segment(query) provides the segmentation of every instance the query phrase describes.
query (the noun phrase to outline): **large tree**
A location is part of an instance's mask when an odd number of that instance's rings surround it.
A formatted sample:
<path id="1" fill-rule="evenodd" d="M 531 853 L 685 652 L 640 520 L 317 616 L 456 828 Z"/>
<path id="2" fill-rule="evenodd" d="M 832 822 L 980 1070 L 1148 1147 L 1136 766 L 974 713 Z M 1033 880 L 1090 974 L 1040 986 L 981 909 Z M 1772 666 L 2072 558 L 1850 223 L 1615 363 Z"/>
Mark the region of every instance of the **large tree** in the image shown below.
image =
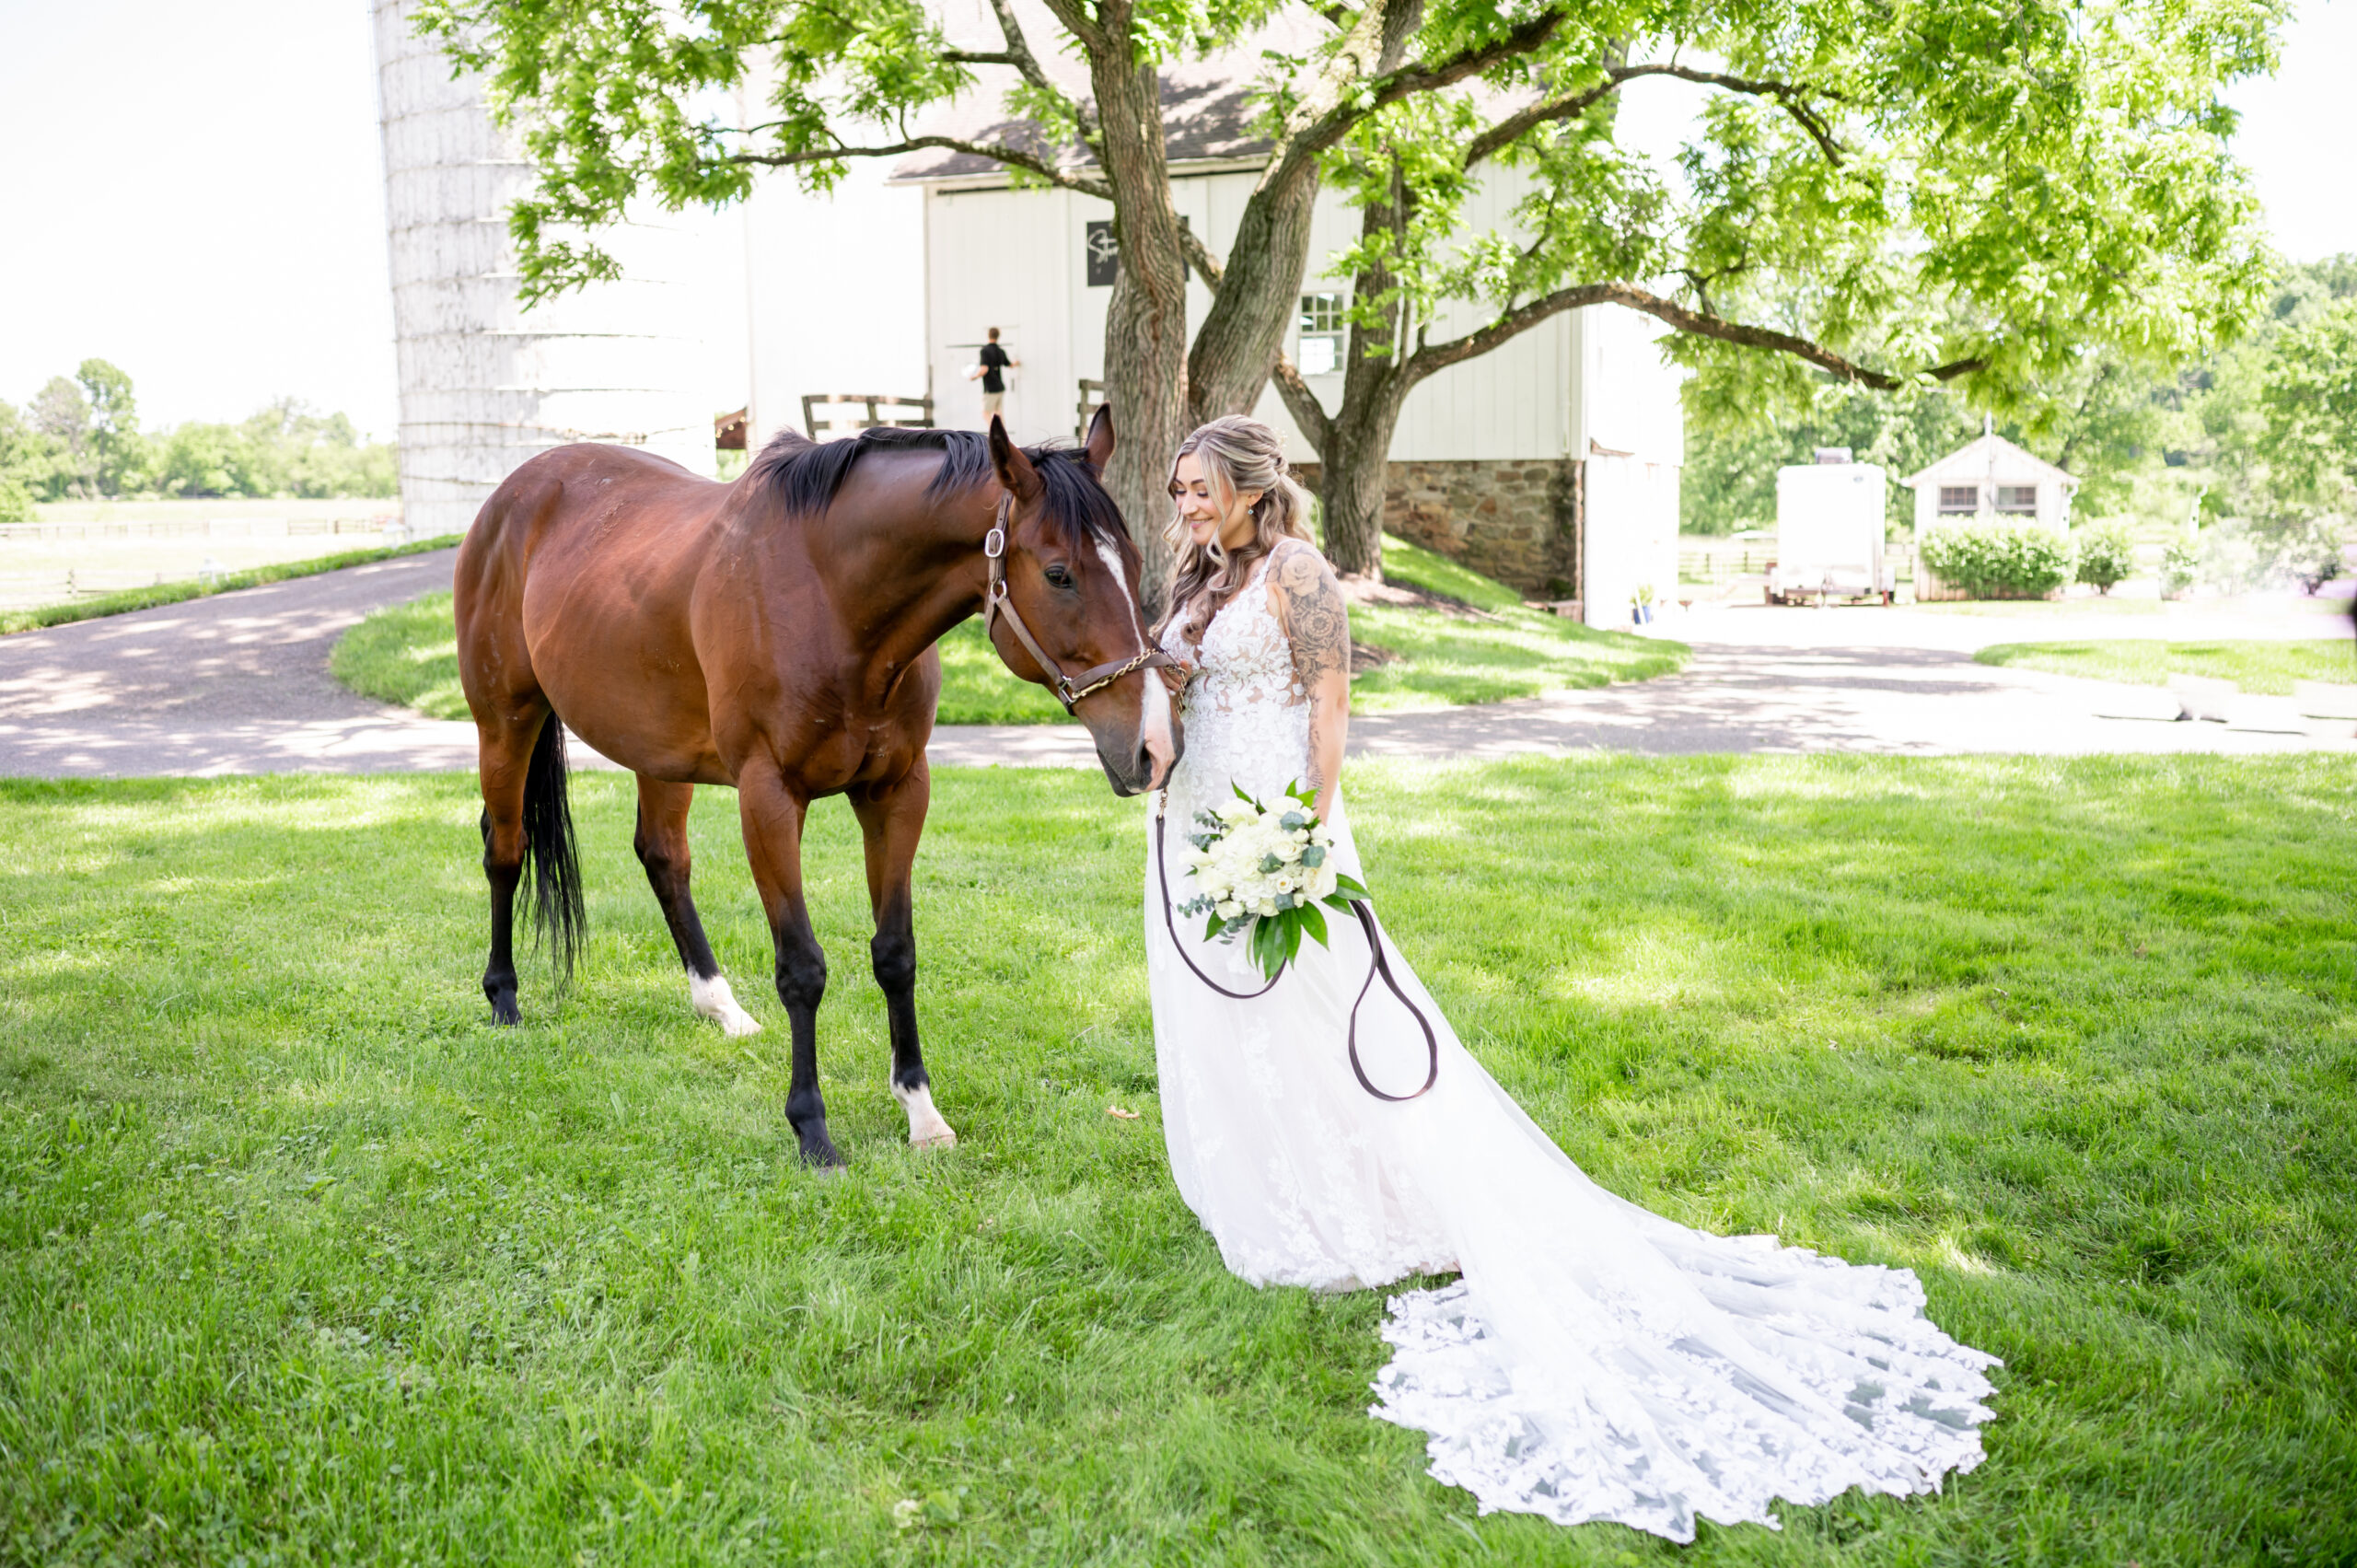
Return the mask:
<path id="1" fill-rule="evenodd" d="M 1278 372 L 1289 409 L 1322 452 L 1327 552 L 1342 571 L 1377 572 L 1385 460 L 1401 404 L 1422 380 L 1577 307 L 1608 303 L 1650 314 L 1674 329 L 1667 351 L 1694 370 L 1689 406 L 1724 424 L 1801 410 L 1828 383 L 1910 395 L 1939 385 L 2042 431 L 2109 407 L 2126 365 L 2178 364 L 2241 327 L 2263 296 L 2270 267 L 2255 203 L 2227 148 L 2226 86 L 2270 65 L 2279 6 L 2256 0 L 1902 5 L 1831 0 L 1689 13 L 1674 4 L 1650 6 L 1608 41 L 1563 29 L 1482 85 L 1400 102 L 1364 119 L 1327 155 L 1328 174 L 1361 210 L 1361 238 L 1333 269 L 1352 285 L 1341 403 L 1327 410 L 1290 365 Z M 1680 80 L 1708 90 L 1672 180 L 1618 134 L 1620 100 Z M 1475 186 L 1502 174 L 1527 191 L 1506 232 L 1467 234 L 1460 215 Z M 1483 316 L 1437 338 L 1435 321 L 1470 301 Z"/>
<path id="2" fill-rule="evenodd" d="M 1269 151 L 1225 258 L 1215 258 L 1178 219 L 1170 187 L 1158 78 L 1165 65 L 1239 48 L 1279 14 L 1274 0 L 991 0 L 995 37 L 954 39 L 924 0 L 423 0 L 420 19 L 461 64 L 489 72 L 495 102 L 521 129 L 541 182 L 512 216 L 528 300 L 615 273 L 594 236 L 639 199 L 718 204 L 743 198 L 759 170 L 789 168 L 824 187 L 853 160 L 946 147 L 993 160 L 1022 178 L 1110 201 L 1121 261 L 1108 313 L 1106 379 L 1124 431 L 1109 482 L 1127 514 L 1141 524 L 1163 515 L 1166 457 L 1193 422 L 1253 407 L 1268 381 L 1308 264 L 1310 215 L 1325 157 L 1360 124 L 1390 107 L 1478 78 L 1519 81 L 1518 64 L 1562 37 L 1595 41 L 1626 29 L 1639 6 L 1453 0 L 1363 0 L 1297 9 L 1307 43 L 1255 56 Z M 977 89 L 981 71 L 998 73 L 1018 132 L 987 141 L 925 129 L 932 112 Z M 755 127 L 741 128 L 722 100 L 750 81 L 767 100 Z M 1213 287 L 1213 304 L 1190 335 L 1184 286 L 1190 267 Z M 1144 528 L 1149 592 L 1158 603 L 1169 565 L 1156 528 Z"/>

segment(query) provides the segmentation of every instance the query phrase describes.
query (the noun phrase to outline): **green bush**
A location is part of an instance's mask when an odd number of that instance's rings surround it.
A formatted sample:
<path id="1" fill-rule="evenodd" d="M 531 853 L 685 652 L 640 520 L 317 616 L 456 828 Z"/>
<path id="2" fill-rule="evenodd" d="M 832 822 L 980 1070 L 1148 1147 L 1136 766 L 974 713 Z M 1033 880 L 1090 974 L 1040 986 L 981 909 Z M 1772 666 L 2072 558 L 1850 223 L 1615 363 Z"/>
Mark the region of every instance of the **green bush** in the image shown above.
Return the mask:
<path id="1" fill-rule="evenodd" d="M 2096 524 L 2077 534 L 2077 581 L 2096 587 L 2101 594 L 2108 594 L 2109 588 L 2133 573 L 2133 544 L 2125 526 L 2118 521 Z"/>
<path id="2" fill-rule="evenodd" d="M 2179 540 L 2169 545 L 2165 552 L 2162 575 L 2162 591 L 2165 597 L 2176 598 L 2189 592 L 2201 575 L 2201 552 L 2199 545 L 2188 540 Z"/>
<path id="3" fill-rule="evenodd" d="M 1937 527 L 1927 535 L 1921 548 L 1924 565 L 1940 579 L 1975 598 L 2043 598 L 2073 581 L 2074 568 L 2073 549 L 2069 536 L 2035 525 L 1994 524 L 1955 524 Z"/>

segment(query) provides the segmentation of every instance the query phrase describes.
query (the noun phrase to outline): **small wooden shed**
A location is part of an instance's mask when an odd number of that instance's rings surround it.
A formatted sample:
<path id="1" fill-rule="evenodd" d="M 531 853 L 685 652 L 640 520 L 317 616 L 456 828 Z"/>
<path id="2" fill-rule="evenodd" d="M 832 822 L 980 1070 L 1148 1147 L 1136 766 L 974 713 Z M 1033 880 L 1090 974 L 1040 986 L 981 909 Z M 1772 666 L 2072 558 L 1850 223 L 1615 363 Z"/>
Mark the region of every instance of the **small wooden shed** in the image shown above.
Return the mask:
<path id="1" fill-rule="evenodd" d="M 1991 431 L 1899 482 L 1915 492 L 1915 532 L 1918 542 L 1942 524 L 1980 521 L 2033 522 L 2060 532 L 2069 528 L 2071 498 L 2080 481 Z"/>

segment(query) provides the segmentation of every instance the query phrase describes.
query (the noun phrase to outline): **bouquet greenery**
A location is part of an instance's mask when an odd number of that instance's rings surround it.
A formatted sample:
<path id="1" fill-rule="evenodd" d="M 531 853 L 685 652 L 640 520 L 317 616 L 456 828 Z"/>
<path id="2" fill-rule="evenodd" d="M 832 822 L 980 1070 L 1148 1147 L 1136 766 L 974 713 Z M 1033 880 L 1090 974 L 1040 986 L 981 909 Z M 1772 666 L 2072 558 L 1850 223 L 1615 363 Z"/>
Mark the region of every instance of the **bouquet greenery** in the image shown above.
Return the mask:
<path id="1" fill-rule="evenodd" d="M 1333 833 L 1314 813 L 1314 793 L 1297 782 L 1287 787 L 1282 807 L 1273 810 L 1232 784 L 1237 801 L 1197 813 L 1188 865 L 1196 880 L 1197 896 L 1178 907 L 1179 914 L 1209 916 L 1204 939 L 1244 940 L 1253 963 L 1271 980 L 1298 952 L 1305 933 L 1325 946 L 1329 930 L 1320 905 L 1346 912 L 1351 900 L 1368 897 L 1364 886 L 1338 871 L 1332 861 Z"/>

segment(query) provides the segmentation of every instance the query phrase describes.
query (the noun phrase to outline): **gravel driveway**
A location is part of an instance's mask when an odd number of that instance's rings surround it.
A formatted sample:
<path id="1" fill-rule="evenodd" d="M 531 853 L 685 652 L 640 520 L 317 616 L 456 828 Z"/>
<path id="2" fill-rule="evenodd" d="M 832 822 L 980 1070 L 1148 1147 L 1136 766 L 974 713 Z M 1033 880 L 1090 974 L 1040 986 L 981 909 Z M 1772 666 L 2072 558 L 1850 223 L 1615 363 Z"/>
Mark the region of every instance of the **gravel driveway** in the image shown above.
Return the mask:
<path id="1" fill-rule="evenodd" d="M 2259 752 L 2353 744 L 2309 733 L 2287 699 L 2241 698 L 2229 724 L 2172 722 L 2177 706 L 2165 691 L 1976 665 L 1971 652 L 1992 642 L 2099 637 L 2345 636 L 2347 621 L 2313 613 L 2169 606 L 2170 614 L 1965 616 L 1903 610 L 1699 609 L 1674 631 L 1696 649 L 1686 674 L 1647 682 L 1477 707 L 1358 717 L 1351 729 L 1354 754 L 1434 759 L 1611 750 L 1665 753 L 1854 751 L 1911 753 Z M 440 551 L 0 639 L 0 775 L 113 776 L 468 769 L 475 762 L 473 729 L 355 697 L 326 672 L 334 639 L 370 610 L 447 585 L 456 551 Z M 1062 726 L 944 726 L 931 751 L 936 763 L 1093 767 L 1086 733 Z"/>

